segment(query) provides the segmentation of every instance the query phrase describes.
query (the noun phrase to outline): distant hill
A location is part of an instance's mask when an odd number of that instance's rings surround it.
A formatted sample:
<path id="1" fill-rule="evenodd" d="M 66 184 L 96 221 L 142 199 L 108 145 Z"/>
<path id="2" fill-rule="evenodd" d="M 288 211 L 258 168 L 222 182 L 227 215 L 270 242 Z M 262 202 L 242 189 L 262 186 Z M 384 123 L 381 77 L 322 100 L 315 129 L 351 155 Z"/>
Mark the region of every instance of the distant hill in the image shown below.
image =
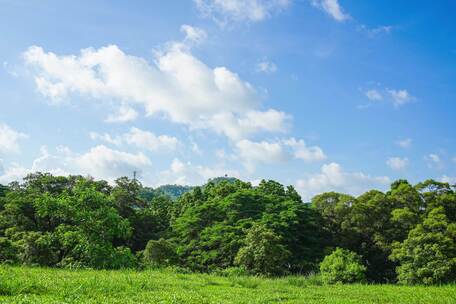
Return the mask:
<path id="1" fill-rule="evenodd" d="M 184 194 L 193 190 L 196 186 L 169 185 L 163 185 L 156 188 L 155 189 L 150 187 L 145 187 L 141 189 L 139 195 L 143 200 L 148 201 L 153 200 L 151 199 L 157 195 L 164 195 L 168 196 L 173 200 L 175 200 Z M 217 185 L 223 181 L 226 181 L 230 183 L 234 183 L 237 179 L 233 177 L 217 177 L 215 178 L 209 179 L 207 183 L 212 183 Z"/>
<path id="2" fill-rule="evenodd" d="M 154 189 L 150 187 L 145 187 L 141 189 L 139 195 L 143 200 L 148 201 L 152 200 L 152 198 L 158 195 L 164 195 L 168 196 L 173 200 L 175 200 L 187 192 L 191 191 L 194 187 L 192 186 L 170 185 L 164 185 L 158 187 Z"/>

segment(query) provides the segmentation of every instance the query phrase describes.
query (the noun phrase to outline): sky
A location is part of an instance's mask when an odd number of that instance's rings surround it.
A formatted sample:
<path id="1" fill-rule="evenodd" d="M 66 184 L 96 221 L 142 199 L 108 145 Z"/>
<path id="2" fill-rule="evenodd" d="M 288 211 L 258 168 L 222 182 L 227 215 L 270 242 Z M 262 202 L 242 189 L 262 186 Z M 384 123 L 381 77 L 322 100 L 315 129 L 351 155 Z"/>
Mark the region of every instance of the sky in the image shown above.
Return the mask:
<path id="1" fill-rule="evenodd" d="M 102 1 L 0 0 L 0 183 L 7 184 L 37 170 L 57 175 L 82 174 L 112 182 L 120 176 L 132 176 L 135 170 L 144 185 L 155 187 L 164 184 L 199 185 L 214 177 L 229 175 L 257 184 L 262 179 L 273 179 L 296 188 L 305 200 L 324 191 L 338 191 L 356 195 L 373 188 L 385 191 L 395 179 L 406 179 L 415 184 L 429 178 L 456 184 L 456 25 L 454 1 L 416 1 L 294 0 L 234 0 Z"/>

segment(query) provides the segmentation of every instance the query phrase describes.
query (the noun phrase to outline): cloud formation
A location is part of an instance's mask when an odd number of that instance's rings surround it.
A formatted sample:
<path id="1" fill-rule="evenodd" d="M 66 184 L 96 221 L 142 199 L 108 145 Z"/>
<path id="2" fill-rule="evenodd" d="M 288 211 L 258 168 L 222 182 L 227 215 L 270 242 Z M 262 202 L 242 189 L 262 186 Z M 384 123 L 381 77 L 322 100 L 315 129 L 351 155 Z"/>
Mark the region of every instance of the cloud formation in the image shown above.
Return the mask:
<path id="1" fill-rule="evenodd" d="M 347 172 L 337 163 L 333 162 L 328 164 L 324 164 L 321 168 L 320 173 L 315 174 L 303 179 L 298 180 L 296 183 L 296 187 L 302 196 L 304 200 L 308 200 L 315 195 L 327 191 L 335 191 L 354 195 L 358 195 L 373 188 L 382 189 L 391 182 L 389 178 L 385 176 L 371 176 L 361 172 Z"/>
<path id="2" fill-rule="evenodd" d="M 408 166 L 409 162 L 408 158 L 392 157 L 386 161 L 386 163 L 391 169 L 396 170 L 402 170 L 406 168 Z"/>
<path id="3" fill-rule="evenodd" d="M 151 162 L 149 158 L 141 152 L 135 154 L 111 149 L 103 145 L 99 145 L 82 154 L 75 153 L 66 147 L 58 147 L 56 153 L 50 154 L 45 146 L 41 148 L 40 156 L 35 159 L 29 169 L 15 164 L 5 169 L 3 173 L 0 177 L 0 182 L 6 183 L 15 180 L 19 180 L 28 174 L 34 172 L 49 172 L 55 175 L 67 175 L 71 174 L 80 175 L 89 175 L 99 179 L 104 179 L 110 182 L 119 177 L 124 176 L 131 176 L 133 171 L 141 172 L 142 170 L 151 166 Z"/>
<path id="4" fill-rule="evenodd" d="M 325 12 L 330 16 L 337 21 L 341 22 L 350 19 L 350 16 L 344 12 L 342 8 L 338 2 L 338 0 L 311 0 L 311 4 L 315 7 L 319 8 Z"/>
<path id="5" fill-rule="evenodd" d="M 255 22 L 263 21 L 272 15 L 290 6 L 291 0 L 194 0 L 195 5 L 202 15 L 211 18 L 221 25 L 224 25 L 229 22 L 238 22 L 240 21 Z"/>
<path id="6" fill-rule="evenodd" d="M 3 154 L 18 153 L 20 150 L 19 141 L 28 137 L 26 134 L 20 132 L 15 130 L 6 124 L 4 123 L 0 123 L 0 155 Z"/>
<path id="7" fill-rule="evenodd" d="M 173 122 L 187 125 L 192 129 L 210 129 L 234 139 L 251 135 L 256 132 L 281 132 L 285 129 L 290 116 L 282 112 L 272 109 L 264 111 L 260 110 L 261 98 L 251 84 L 243 80 L 235 73 L 224 67 L 211 68 L 191 54 L 188 44 L 173 42 L 162 50 L 155 52 L 155 60 L 151 63 L 144 59 L 126 54 L 115 45 L 111 45 L 97 49 L 90 48 L 81 50 L 80 54 L 59 56 L 51 52 L 45 52 L 41 47 L 32 46 L 22 55 L 28 67 L 33 71 L 35 82 L 39 91 L 55 103 L 61 102 L 72 94 L 79 94 L 103 101 L 118 102 L 118 110 L 107 117 L 106 122 L 124 122 L 133 120 L 138 116 L 133 106 L 142 106 L 148 116 L 160 115 Z M 202 34 L 189 26 L 185 26 L 186 39 L 199 40 Z"/>
<path id="8" fill-rule="evenodd" d="M 321 148 L 317 146 L 312 146 L 308 147 L 303 140 L 297 140 L 294 138 L 277 141 L 262 141 L 258 142 L 252 141 L 246 139 L 236 142 L 236 150 L 238 157 L 243 163 L 249 172 L 253 172 L 257 164 L 271 164 L 285 162 L 295 159 L 299 159 L 308 162 L 317 162 L 326 159 L 326 156 Z"/>

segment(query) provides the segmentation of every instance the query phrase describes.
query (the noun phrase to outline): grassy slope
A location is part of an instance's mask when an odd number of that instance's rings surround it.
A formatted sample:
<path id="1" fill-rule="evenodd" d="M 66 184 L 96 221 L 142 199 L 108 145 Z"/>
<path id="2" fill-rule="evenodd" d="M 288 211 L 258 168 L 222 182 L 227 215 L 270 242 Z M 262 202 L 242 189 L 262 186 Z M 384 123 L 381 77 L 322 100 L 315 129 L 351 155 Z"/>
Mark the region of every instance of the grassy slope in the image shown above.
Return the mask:
<path id="1" fill-rule="evenodd" d="M 278 279 L 265 279 L 253 277 L 222 277 L 200 274 L 178 274 L 167 271 L 102 271 L 80 270 L 76 271 L 66 270 L 34 268 L 4 267 L 0 266 L 0 303 L 163 303 L 327 303 L 441 303 L 456 303 L 456 286 L 428 287 L 408 287 L 388 285 L 351 285 L 319 286 L 311 285 L 311 281 L 301 277 L 289 277 Z"/>

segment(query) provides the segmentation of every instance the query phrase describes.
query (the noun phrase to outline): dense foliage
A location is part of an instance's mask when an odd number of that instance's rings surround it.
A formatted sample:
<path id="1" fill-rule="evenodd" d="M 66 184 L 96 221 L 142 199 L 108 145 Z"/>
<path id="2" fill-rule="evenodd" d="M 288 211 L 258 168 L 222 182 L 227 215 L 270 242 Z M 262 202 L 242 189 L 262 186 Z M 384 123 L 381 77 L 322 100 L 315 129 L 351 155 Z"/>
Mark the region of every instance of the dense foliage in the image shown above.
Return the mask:
<path id="1" fill-rule="evenodd" d="M 340 193 L 330 192 L 315 196 L 310 203 L 304 203 L 293 187 L 286 187 L 274 181 L 263 181 L 257 186 L 230 178 L 217 178 L 202 187 L 188 187 L 170 186 L 154 189 L 143 187 L 138 181 L 125 178 L 118 179 L 114 185 L 79 176 L 58 177 L 47 174 L 38 173 L 29 175 L 23 182 L 0 187 L 0 261 L 4 263 L 65 267 L 116 269 L 121 268 L 175 266 L 194 271 L 206 272 L 241 269 L 250 273 L 266 275 L 303 274 L 321 271 L 323 276 L 329 273 L 337 279 L 328 282 L 352 282 L 364 279 L 370 282 L 397 282 L 405 284 L 436 284 L 456 281 L 456 187 L 431 180 L 413 186 L 404 180 L 394 182 L 386 193 L 373 190 L 356 197 Z"/>
<path id="2" fill-rule="evenodd" d="M 334 252 L 324 258 L 320 265 L 320 270 L 323 282 L 328 284 L 341 283 L 353 283 L 360 282 L 364 281 L 365 277 L 365 273 L 366 267 L 361 264 L 361 260 L 360 256 L 353 252 L 342 248 L 337 248 Z"/>

